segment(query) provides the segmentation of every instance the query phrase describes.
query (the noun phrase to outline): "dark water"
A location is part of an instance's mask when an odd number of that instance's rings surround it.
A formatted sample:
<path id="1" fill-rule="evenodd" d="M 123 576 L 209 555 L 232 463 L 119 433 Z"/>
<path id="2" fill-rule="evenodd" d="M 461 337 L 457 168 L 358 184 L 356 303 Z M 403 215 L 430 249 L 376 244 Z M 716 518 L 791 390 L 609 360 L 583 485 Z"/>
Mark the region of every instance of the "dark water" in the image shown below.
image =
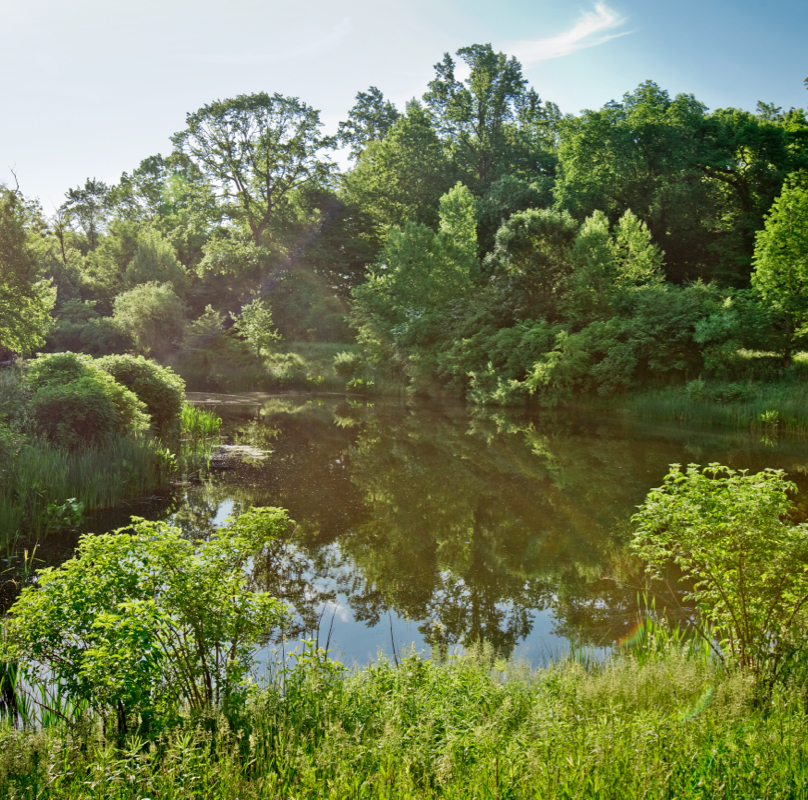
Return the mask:
<path id="1" fill-rule="evenodd" d="M 184 485 L 170 498 L 154 498 L 88 521 L 89 528 L 100 531 L 124 524 L 130 514 L 172 520 L 194 534 L 209 532 L 231 514 L 254 504 L 285 507 L 297 524 L 264 565 L 256 565 L 270 589 L 294 604 L 300 617 L 291 638 L 310 635 L 334 648 L 334 655 L 364 663 L 380 650 L 463 644 L 484 638 L 504 654 L 514 652 L 536 659 L 561 652 L 570 640 L 596 647 L 610 646 L 637 622 L 637 594 L 645 584 L 642 570 L 625 551 L 631 532 L 629 518 L 650 488 L 659 485 L 670 463 L 717 462 L 755 471 L 767 466 L 784 468 L 803 486 L 802 501 L 808 497 L 808 444 L 798 439 L 762 440 L 760 435 L 635 422 L 619 415 L 577 413 L 532 415 L 470 410 L 458 405 L 431 402 L 406 404 L 328 399 L 280 398 L 240 404 L 222 399 L 214 407 L 224 420 L 224 447 L 217 452 L 213 472 L 205 481 Z"/>

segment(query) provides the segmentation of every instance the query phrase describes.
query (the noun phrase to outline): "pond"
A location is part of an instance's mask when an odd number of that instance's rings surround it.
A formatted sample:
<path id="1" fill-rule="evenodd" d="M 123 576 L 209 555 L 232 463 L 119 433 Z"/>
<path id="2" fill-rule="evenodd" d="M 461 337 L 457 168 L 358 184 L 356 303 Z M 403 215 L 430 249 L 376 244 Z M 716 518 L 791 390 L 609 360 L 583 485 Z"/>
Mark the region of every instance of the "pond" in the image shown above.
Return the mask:
<path id="1" fill-rule="evenodd" d="M 722 463 L 740 469 L 782 468 L 808 489 L 808 446 L 801 440 L 635 421 L 616 412 L 514 413 L 498 410 L 471 410 L 460 404 L 433 401 L 399 402 L 338 397 L 226 397 L 201 394 L 190 399 L 210 405 L 224 420 L 222 446 L 215 451 L 211 474 L 179 487 L 172 496 L 155 498 L 87 520 L 87 530 L 107 530 L 126 523 L 130 514 L 168 519 L 196 536 L 212 531 L 231 514 L 249 506 L 279 505 L 298 523 L 262 564 L 252 565 L 269 589 L 293 604 L 299 614 L 285 647 L 306 636 L 329 646 L 334 657 L 363 664 L 382 651 L 391 657 L 406 647 L 448 647 L 484 639 L 504 654 L 524 655 L 535 662 L 562 653 L 571 642 L 596 649 L 610 646 L 628 634 L 638 618 L 638 595 L 646 584 L 642 568 L 626 552 L 631 516 L 650 488 L 660 485 L 670 463 Z M 47 561 L 69 552 L 69 541 L 53 541 Z"/>

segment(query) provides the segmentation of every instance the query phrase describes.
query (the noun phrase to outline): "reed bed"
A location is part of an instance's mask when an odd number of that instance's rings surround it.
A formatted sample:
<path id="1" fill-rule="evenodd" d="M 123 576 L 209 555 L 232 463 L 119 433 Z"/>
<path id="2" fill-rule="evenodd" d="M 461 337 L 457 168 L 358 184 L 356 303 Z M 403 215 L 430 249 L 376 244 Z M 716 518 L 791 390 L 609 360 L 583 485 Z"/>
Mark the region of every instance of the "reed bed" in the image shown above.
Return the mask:
<path id="1" fill-rule="evenodd" d="M 739 385 L 733 384 L 723 397 L 718 389 L 715 399 L 700 396 L 684 387 L 674 387 L 637 394 L 627 399 L 624 405 L 633 415 L 642 418 L 652 418 L 690 422 L 726 427 L 747 428 L 771 433 L 808 434 L 808 383 L 797 383 L 741 385 L 744 391 L 735 393 L 745 395 L 733 399 L 731 390 Z"/>
<path id="2" fill-rule="evenodd" d="M 169 476 L 175 467 L 174 458 L 159 442 L 150 439 L 120 438 L 102 447 L 70 451 L 61 450 L 38 441 L 24 443 L 4 466 L 0 487 L 0 543 L 10 544 L 20 532 L 39 536 L 60 519 L 58 510 L 70 501 L 74 508 L 82 507 L 87 510 L 114 506 L 130 498 L 146 495 L 164 487 Z"/>
<path id="3" fill-rule="evenodd" d="M 219 442 L 222 423 L 222 419 L 216 415 L 215 411 L 186 403 L 182 409 L 180 419 L 181 438 L 180 461 L 180 470 L 184 476 L 209 468 L 213 445 Z"/>
<path id="4" fill-rule="evenodd" d="M 6 727 L 0 735 L 0 789 L 7 798 L 121 798 L 173 798 L 489 798 L 795 798 L 808 796 L 808 729 L 805 706 L 795 693 L 777 689 L 766 705 L 755 704 L 748 680 L 720 671 L 713 662 L 683 647 L 670 647 L 644 658 L 618 654 L 605 660 L 572 657 L 539 670 L 480 651 L 436 662 L 412 653 L 395 665 L 385 660 L 351 671 L 311 650 L 274 669 L 237 720 L 228 725 L 221 717 L 185 722 L 150 743 L 136 737 L 112 743 L 89 721 L 68 729 L 63 723 L 26 732 Z"/>

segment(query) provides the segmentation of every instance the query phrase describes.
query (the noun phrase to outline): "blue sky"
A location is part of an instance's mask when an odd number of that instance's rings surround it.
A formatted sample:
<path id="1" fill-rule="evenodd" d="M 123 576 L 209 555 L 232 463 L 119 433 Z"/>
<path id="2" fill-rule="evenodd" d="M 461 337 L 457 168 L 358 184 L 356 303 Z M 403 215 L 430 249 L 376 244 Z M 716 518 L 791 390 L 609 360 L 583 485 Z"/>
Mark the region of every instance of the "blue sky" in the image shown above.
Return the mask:
<path id="1" fill-rule="evenodd" d="M 442 53 L 480 42 L 521 58 L 526 77 L 544 99 L 555 101 L 567 114 L 598 107 L 651 78 L 672 94 L 690 92 L 711 108 L 734 106 L 753 110 L 758 99 L 786 107 L 808 105 L 803 79 L 808 77 L 808 4 L 803 0 L 713 0 L 570 2 L 554 0 L 346 0 L 342 2 L 279 0 L 70 0 L 0 0 L 0 95 L 3 123 L 0 127 L 0 181 L 14 182 L 9 167 L 14 168 L 24 194 L 39 197 L 48 213 L 62 202 L 65 190 L 93 176 L 111 183 L 150 154 L 170 151 L 169 136 L 183 127 L 186 114 L 213 100 L 258 91 L 297 96 L 320 110 L 327 129 L 333 131 L 352 105 L 356 92 L 375 84 L 399 106 L 423 92 Z"/>

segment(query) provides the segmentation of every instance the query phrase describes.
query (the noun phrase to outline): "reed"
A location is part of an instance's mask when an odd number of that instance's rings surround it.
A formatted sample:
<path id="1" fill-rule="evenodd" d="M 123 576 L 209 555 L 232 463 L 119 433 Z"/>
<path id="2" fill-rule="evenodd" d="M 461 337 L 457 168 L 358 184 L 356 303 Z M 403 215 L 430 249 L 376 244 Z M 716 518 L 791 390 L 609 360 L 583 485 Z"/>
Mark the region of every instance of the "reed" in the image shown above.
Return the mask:
<path id="1" fill-rule="evenodd" d="M 222 419 L 216 415 L 215 411 L 186 403 L 182 409 L 180 421 L 181 435 L 181 445 L 180 456 L 181 472 L 185 475 L 204 469 L 209 468 L 213 445 L 219 441 Z"/>
<path id="2" fill-rule="evenodd" d="M 709 425 L 752 429 L 771 434 L 782 433 L 808 435 L 808 385 L 804 383 L 758 384 L 732 384 L 714 387 L 712 396 L 693 390 L 693 383 L 684 386 L 643 392 L 628 398 L 622 405 L 635 416 L 642 418 L 653 418 L 698 423 Z"/>
<path id="3" fill-rule="evenodd" d="M 71 501 L 87 510 L 113 506 L 131 498 L 151 493 L 165 486 L 174 466 L 173 456 L 153 439 L 127 437 L 114 440 L 106 446 L 67 452 L 39 441 L 27 441 L 12 457 L 12 462 L 6 465 L 0 490 L 0 533 L 3 543 L 10 544 L 20 533 L 39 538 L 64 517 L 49 510 L 52 506 L 59 507 Z"/>

